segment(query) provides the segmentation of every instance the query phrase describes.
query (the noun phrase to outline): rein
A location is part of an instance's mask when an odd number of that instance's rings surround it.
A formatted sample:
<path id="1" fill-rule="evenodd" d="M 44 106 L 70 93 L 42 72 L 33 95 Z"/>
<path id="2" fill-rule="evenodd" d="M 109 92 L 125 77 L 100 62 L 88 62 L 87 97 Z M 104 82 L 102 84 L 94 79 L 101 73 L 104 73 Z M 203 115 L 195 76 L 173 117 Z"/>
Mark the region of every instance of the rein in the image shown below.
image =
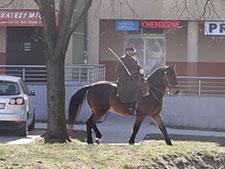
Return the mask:
<path id="1" fill-rule="evenodd" d="M 165 70 L 164 75 L 164 84 L 166 87 L 167 85 L 169 89 L 174 87 L 178 87 L 178 85 L 172 85 L 169 80 L 167 74 Z M 165 91 L 164 89 L 160 89 L 156 87 L 149 82 L 148 81 L 149 86 L 153 88 L 157 91 L 163 95 L 164 95 Z M 157 96 L 151 89 L 150 92 L 157 101 L 162 105 L 162 102 L 158 96 L 157 98 Z"/>
<path id="2" fill-rule="evenodd" d="M 164 77 L 166 81 L 167 85 L 169 89 L 172 88 L 176 88 L 180 86 L 178 85 L 172 85 L 169 80 L 167 75 L 166 72 L 164 72 L 165 76 Z"/>

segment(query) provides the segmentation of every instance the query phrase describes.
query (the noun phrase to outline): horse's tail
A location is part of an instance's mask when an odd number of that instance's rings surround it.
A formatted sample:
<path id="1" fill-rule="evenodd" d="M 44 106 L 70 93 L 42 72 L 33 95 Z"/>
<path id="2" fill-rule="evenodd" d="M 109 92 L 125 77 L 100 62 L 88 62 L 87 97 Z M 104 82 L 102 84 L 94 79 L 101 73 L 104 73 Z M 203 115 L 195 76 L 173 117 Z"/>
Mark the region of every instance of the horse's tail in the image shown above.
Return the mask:
<path id="1" fill-rule="evenodd" d="M 83 104 L 84 99 L 86 99 L 86 94 L 89 89 L 91 86 L 92 85 L 87 85 L 89 86 L 86 86 L 80 89 L 71 97 L 69 105 L 69 129 L 72 129 L 74 124 L 75 124 L 77 116 L 78 115 Z"/>

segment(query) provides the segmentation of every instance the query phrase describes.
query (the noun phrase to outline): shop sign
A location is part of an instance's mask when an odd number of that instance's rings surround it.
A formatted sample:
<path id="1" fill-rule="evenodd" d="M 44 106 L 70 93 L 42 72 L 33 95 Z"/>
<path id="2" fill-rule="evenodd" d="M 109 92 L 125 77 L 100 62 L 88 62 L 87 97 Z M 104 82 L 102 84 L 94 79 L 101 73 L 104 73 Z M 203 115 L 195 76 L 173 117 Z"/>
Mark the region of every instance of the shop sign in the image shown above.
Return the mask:
<path id="1" fill-rule="evenodd" d="M 205 31 L 204 29 L 205 35 L 225 35 L 225 22 L 205 22 Z"/>
<path id="2" fill-rule="evenodd" d="M 116 23 L 116 30 L 123 31 L 137 31 L 139 26 L 139 22 L 137 21 L 122 20 L 117 20 Z"/>
<path id="3" fill-rule="evenodd" d="M 141 21 L 141 24 L 142 28 L 146 29 L 147 28 L 180 28 L 180 25 L 181 27 L 180 21 Z"/>
<path id="4" fill-rule="evenodd" d="M 39 10 L 0 10 L 0 26 L 43 26 L 42 24 L 40 12 Z M 58 12 L 56 12 L 56 22 L 58 21 Z M 58 23 L 55 24 L 59 25 L 58 24 Z"/>

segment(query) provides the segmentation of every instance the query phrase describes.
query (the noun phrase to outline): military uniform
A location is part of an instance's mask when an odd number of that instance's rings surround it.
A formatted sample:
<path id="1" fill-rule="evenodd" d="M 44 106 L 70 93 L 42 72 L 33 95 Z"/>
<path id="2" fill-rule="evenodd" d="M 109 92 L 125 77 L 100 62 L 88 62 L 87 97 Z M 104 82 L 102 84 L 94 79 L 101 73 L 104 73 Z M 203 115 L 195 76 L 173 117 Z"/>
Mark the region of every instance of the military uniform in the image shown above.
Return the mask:
<path id="1" fill-rule="evenodd" d="M 116 68 L 116 72 L 118 77 L 117 87 L 117 91 L 119 95 L 120 99 L 122 103 L 134 103 L 138 101 L 141 97 L 141 93 L 140 82 L 141 78 L 143 78 L 143 71 L 136 57 L 137 56 L 130 56 L 126 55 L 122 57 L 121 60 L 126 66 L 131 74 L 131 77 L 128 73 L 122 64 L 119 62 Z"/>

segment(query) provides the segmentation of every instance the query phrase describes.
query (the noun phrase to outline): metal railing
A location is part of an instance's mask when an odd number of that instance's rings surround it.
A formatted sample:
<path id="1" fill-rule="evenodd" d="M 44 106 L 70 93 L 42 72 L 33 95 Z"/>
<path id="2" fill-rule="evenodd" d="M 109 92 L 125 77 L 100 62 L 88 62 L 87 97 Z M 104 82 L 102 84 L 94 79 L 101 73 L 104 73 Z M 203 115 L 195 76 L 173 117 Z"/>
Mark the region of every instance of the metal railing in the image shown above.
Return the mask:
<path id="1" fill-rule="evenodd" d="M 177 77 L 180 87 L 180 95 L 214 95 L 225 96 L 225 77 L 200 77 L 182 76 Z M 67 84 L 80 83 L 91 83 L 99 81 L 105 80 L 105 75 L 106 69 L 104 65 L 76 64 L 74 65 L 65 65 L 65 80 Z M 46 66 L 42 65 L 0 65 L 0 74 L 4 74 L 17 76 L 21 76 L 27 82 L 47 82 L 46 70 Z"/>
<path id="2" fill-rule="evenodd" d="M 180 93 L 186 95 L 216 95 L 225 96 L 225 77 L 198 77 L 182 76 L 178 76 L 177 78 L 180 86 Z"/>
<path id="3" fill-rule="evenodd" d="M 105 67 L 104 65 L 100 65 L 88 64 L 87 65 L 81 64 L 77 64 L 73 65 L 65 65 L 65 81 L 68 83 L 80 83 L 84 82 L 85 83 L 101 81 L 101 80 L 105 80 Z M 46 66 L 44 65 L 0 65 L 0 74 L 18 76 L 22 77 L 24 81 L 29 82 L 46 82 L 47 80 L 47 73 Z"/>

